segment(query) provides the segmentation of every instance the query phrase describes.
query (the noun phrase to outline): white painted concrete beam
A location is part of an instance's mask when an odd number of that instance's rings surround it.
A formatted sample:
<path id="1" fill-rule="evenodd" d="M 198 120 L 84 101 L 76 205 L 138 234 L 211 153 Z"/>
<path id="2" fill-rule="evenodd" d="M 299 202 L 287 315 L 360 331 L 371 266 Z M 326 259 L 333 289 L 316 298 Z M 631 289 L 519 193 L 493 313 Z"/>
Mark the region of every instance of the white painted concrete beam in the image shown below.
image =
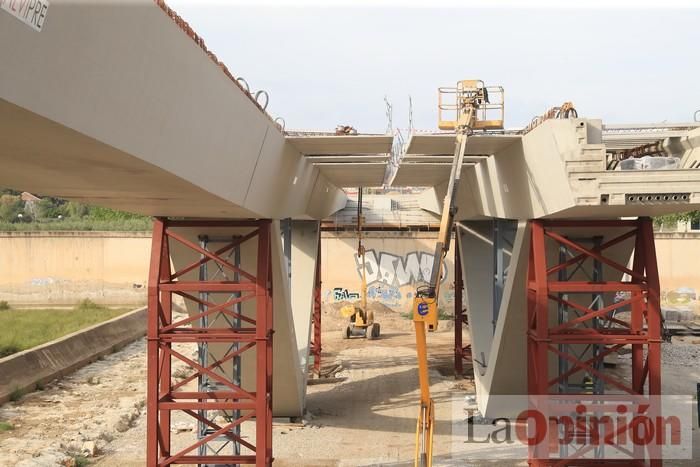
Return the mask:
<path id="1" fill-rule="evenodd" d="M 0 14 L 0 43 L 13 45 L 0 49 L 0 158 L 7 169 L 0 173 L 0 185 L 147 214 L 196 217 L 322 217 L 330 214 L 337 203 L 310 199 L 316 193 L 328 200 L 343 196 L 287 142 L 279 129 L 192 39 L 151 0 L 139 0 L 126 3 L 53 0 L 42 32 L 35 31 L 8 14 Z"/>

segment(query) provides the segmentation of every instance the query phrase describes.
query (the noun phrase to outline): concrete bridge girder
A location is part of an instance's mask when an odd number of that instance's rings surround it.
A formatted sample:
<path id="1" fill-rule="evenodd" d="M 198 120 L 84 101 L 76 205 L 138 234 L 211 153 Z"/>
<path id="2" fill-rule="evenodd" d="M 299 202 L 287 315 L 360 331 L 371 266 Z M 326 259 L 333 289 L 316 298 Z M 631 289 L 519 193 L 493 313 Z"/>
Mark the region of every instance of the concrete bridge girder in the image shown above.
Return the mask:
<path id="1" fill-rule="evenodd" d="M 531 131 L 506 145 L 496 146 L 493 154 L 476 163 L 464 166 L 456 203 L 461 219 L 499 218 L 510 219 L 559 218 L 611 218 L 660 215 L 700 208 L 700 179 L 697 175 L 698 148 L 694 144 L 700 134 L 700 129 L 692 130 L 683 138 L 682 169 L 634 171 L 606 170 L 606 148 L 602 141 L 602 125 L 600 120 L 580 119 L 558 119 L 546 121 Z M 444 179 L 421 198 L 421 207 L 432 212 L 440 211 L 447 185 L 447 173 L 443 167 Z M 683 194 L 675 199 L 671 196 Z M 666 200 L 664 194 L 670 195 Z"/>
<path id="2" fill-rule="evenodd" d="M 344 205 L 345 195 L 293 146 L 288 143 L 278 127 L 153 0 L 101 3 L 54 0 L 42 31 L 34 31 L 8 14 L 0 14 L 0 42 L 14 45 L 3 49 L 0 71 L 0 156 L 3 161 L 0 185 L 149 215 L 222 218 L 323 218 Z"/>

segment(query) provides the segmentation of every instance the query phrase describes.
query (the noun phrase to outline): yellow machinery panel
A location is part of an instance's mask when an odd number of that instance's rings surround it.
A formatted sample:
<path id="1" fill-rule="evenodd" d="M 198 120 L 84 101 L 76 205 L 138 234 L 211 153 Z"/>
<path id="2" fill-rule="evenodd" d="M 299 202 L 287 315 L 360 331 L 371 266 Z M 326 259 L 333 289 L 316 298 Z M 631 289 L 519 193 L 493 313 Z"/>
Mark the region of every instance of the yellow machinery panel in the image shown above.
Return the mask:
<path id="1" fill-rule="evenodd" d="M 429 332 L 437 329 L 438 323 L 438 305 L 436 297 L 428 297 L 417 295 L 413 304 L 413 322 L 424 322 L 428 327 Z"/>
<path id="2" fill-rule="evenodd" d="M 340 310 L 340 313 L 343 318 L 348 318 L 356 313 L 355 306 L 354 304 L 344 305 Z"/>

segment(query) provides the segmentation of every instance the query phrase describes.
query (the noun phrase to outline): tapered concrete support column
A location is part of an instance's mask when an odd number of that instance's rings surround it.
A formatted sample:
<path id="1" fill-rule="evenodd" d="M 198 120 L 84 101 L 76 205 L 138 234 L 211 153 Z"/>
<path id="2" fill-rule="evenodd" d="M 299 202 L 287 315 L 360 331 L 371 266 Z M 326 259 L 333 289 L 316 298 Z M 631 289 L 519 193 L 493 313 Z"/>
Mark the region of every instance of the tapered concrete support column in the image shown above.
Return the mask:
<path id="1" fill-rule="evenodd" d="M 300 369 L 303 373 L 302 378 L 305 386 L 308 373 L 307 368 L 310 349 L 312 326 L 312 315 L 314 307 L 314 296 L 316 285 L 317 256 L 319 252 L 320 230 L 320 223 L 316 221 L 295 221 L 291 222 L 291 300 Z"/>
<path id="2" fill-rule="evenodd" d="M 478 403 L 480 412 L 489 418 L 510 414 L 511 408 L 489 403 L 491 395 L 527 394 L 526 363 L 525 318 L 526 314 L 525 281 L 527 267 L 528 239 L 527 222 L 518 222 L 512 247 L 508 251 L 508 271 L 494 328 L 494 261 L 493 220 L 461 222 L 457 230 L 465 289 Z"/>
<path id="3" fill-rule="evenodd" d="M 271 269 L 273 286 L 273 321 L 274 325 L 273 368 L 275 376 L 273 383 L 273 391 L 275 395 L 273 402 L 274 415 L 284 417 L 297 417 L 303 414 L 305 393 L 306 361 L 301 360 L 300 354 L 308 351 L 308 334 L 309 324 L 299 326 L 303 330 L 302 339 L 298 342 L 295 311 L 292 305 L 292 290 L 286 258 L 283 253 L 282 233 L 278 221 L 271 221 Z M 192 243 L 198 243 L 200 237 L 206 235 L 209 239 L 210 248 L 215 250 L 225 244 L 226 239 L 247 234 L 245 229 L 227 228 L 183 227 L 174 230 Z M 246 390 L 254 390 L 255 378 L 255 354 L 247 352 L 241 356 L 242 373 L 241 377 L 242 387 Z M 257 250 L 252 242 L 244 242 L 240 249 L 240 263 L 243 270 L 254 270 L 257 259 Z M 176 269 L 186 266 L 191 259 L 187 250 L 176 242 L 171 245 L 171 259 Z M 308 307 L 302 309 L 300 320 L 310 322 L 311 294 L 313 283 L 312 278 L 308 284 Z M 225 344 L 213 344 L 208 345 L 213 358 L 223 355 L 228 349 Z M 174 303 L 185 307 L 190 315 L 198 313 L 198 304 L 189 300 Z M 255 312 L 253 304 L 242 303 L 242 312 L 244 316 L 252 316 Z M 197 280 L 197 269 L 184 274 L 181 280 Z M 225 297 L 211 297 L 215 304 Z M 210 274 L 216 274 L 216 269 L 212 269 L 213 265 L 210 269 Z M 304 256 L 297 253 L 297 258 Z M 300 353 L 300 348 L 307 349 Z"/>

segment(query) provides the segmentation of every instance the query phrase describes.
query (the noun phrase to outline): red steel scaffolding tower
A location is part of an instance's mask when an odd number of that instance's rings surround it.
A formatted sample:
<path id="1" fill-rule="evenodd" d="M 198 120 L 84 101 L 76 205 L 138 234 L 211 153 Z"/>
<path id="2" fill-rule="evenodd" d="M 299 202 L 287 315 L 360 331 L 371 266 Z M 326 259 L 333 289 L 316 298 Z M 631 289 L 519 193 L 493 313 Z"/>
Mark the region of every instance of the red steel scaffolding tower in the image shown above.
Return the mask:
<path id="1" fill-rule="evenodd" d="M 544 396 L 550 401 L 563 394 L 570 394 L 583 399 L 591 395 L 651 401 L 661 393 L 660 355 L 662 338 L 659 283 L 652 222 L 648 217 L 635 220 L 593 221 L 573 221 L 535 220 L 531 222 L 531 242 L 527 291 L 528 297 L 527 336 L 528 358 L 528 391 L 531 396 Z M 530 450 L 530 466 L 646 465 L 661 466 L 659 447 L 652 446 L 625 452 L 629 459 L 589 458 L 597 447 L 586 444 L 585 440 L 576 449 L 555 453 L 546 446 L 538 446 Z M 629 345 L 632 353 L 631 382 L 604 370 L 604 359 Z M 610 257 L 611 247 L 620 246 L 623 242 L 635 246 L 631 266 Z M 557 374 L 550 374 L 555 360 L 559 362 Z M 593 265 L 593 271 L 584 273 L 582 268 Z M 610 233 L 602 239 L 601 231 Z"/>
<path id="2" fill-rule="evenodd" d="M 249 464 L 267 466 L 272 464 L 272 333 L 271 221 L 267 220 L 239 221 L 189 221 L 157 219 L 154 223 L 148 294 L 147 364 L 148 368 L 147 403 L 147 463 L 148 467 L 174 464 L 227 465 Z M 170 440 L 171 413 L 181 411 L 205 428 L 196 442 L 174 452 Z M 221 248 L 211 251 L 190 240 L 185 231 L 199 234 L 208 229 L 235 229 L 242 234 L 229 237 Z M 229 261 L 230 252 L 247 242 L 249 246 L 257 239 L 257 256 L 254 260 L 256 271 L 252 273 Z M 228 365 L 247 354 L 254 361 L 255 379 L 243 385 L 227 372 Z M 171 265 L 171 253 L 175 248 L 189 252 L 193 257 L 190 263 L 175 271 Z M 173 300 L 176 295 L 193 305 L 187 318 L 173 319 Z M 188 367 L 189 373 L 184 379 L 173 378 L 172 369 L 175 360 Z M 215 357 L 208 352 L 204 359 L 200 352 L 210 344 L 230 349 L 221 356 Z M 201 276 L 202 265 L 213 265 L 222 277 Z M 254 436 L 241 437 L 240 428 L 246 422 L 255 424 Z M 223 452 L 221 448 L 211 449 L 209 445 L 217 442 L 236 447 L 230 452 Z M 195 343 L 199 347 L 200 359 L 189 357 Z"/>

